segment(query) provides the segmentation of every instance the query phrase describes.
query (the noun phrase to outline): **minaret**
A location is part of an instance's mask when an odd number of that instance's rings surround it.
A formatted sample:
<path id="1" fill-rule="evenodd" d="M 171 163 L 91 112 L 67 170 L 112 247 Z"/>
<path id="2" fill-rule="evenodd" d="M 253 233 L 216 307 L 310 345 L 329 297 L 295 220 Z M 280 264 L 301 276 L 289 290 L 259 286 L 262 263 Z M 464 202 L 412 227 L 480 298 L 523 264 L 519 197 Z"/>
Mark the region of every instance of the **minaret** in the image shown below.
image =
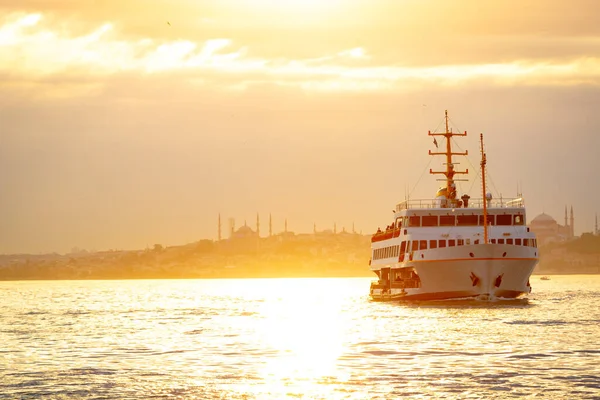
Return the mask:
<path id="1" fill-rule="evenodd" d="M 235 230 L 235 219 L 233 218 L 229 218 L 230 232 L 230 238 L 234 238 L 233 237 Z"/>
<path id="2" fill-rule="evenodd" d="M 287 219 L 285 219 L 284 226 L 284 233 L 287 233 Z"/>
<path id="3" fill-rule="evenodd" d="M 269 215 L 269 237 L 273 236 L 272 235 L 272 217 L 270 213 Z"/>
<path id="4" fill-rule="evenodd" d="M 260 237 L 260 226 L 259 217 L 259 213 L 257 213 L 256 220 L 256 229 L 257 237 Z"/>
<path id="5" fill-rule="evenodd" d="M 221 232 L 221 216 L 219 212 L 218 217 L 218 241 L 221 241 L 222 237 Z"/>
<path id="6" fill-rule="evenodd" d="M 355 234 L 356 233 L 355 229 L 355 225 L 353 221 L 352 226 L 352 233 Z"/>
<path id="7" fill-rule="evenodd" d="M 574 218 L 573 207 L 571 204 L 570 211 L 570 231 L 571 237 L 572 239 L 575 235 L 574 234 Z"/>
<path id="8" fill-rule="evenodd" d="M 315 234 L 316 236 L 317 231 L 316 227 L 316 223 L 314 223 L 313 226 L 313 234 Z"/>
<path id="9" fill-rule="evenodd" d="M 336 234 L 337 232 L 337 225 L 334 221 L 334 232 L 332 233 Z"/>
<path id="10" fill-rule="evenodd" d="M 567 210 L 567 206 L 565 204 L 564 215 L 564 227 L 567 228 L 568 226 Z"/>

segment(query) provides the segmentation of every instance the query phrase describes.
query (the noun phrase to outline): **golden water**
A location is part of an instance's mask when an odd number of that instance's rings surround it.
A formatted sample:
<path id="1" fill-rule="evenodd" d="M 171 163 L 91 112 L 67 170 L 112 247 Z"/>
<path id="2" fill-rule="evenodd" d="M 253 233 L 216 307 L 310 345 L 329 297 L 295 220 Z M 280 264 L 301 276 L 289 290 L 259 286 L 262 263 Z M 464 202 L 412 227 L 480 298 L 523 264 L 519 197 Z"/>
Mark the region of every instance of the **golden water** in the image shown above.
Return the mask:
<path id="1" fill-rule="evenodd" d="M 532 278 L 533 293 L 525 300 L 487 302 L 475 301 L 430 302 L 411 304 L 370 302 L 367 295 L 370 279 L 284 279 L 0 282 L 0 398 L 175 398 L 272 399 L 295 398 L 348 399 L 413 397 L 480 398 L 542 397 L 547 398 L 592 398 L 600 396 L 600 276 L 551 276 L 549 281 Z"/>

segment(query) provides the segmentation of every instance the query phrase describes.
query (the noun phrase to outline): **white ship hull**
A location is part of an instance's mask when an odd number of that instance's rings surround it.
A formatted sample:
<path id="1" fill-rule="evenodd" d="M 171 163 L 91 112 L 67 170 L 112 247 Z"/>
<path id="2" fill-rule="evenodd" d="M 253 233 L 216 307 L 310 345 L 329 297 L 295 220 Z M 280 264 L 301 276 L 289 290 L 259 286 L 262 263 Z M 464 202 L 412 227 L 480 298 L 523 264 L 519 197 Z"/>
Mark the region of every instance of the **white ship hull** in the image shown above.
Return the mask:
<path id="1" fill-rule="evenodd" d="M 539 258 L 536 236 L 526 225 L 525 203 L 522 197 L 511 199 L 495 198 L 486 188 L 486 158 L 482 134 L 480 134 L 481 156 L 482 198 L 476 199 L 465 193 L 461 196 L 457 191 L 455 175 L 468 174 L 468 170 L 456 171 L 453 156 L 468 156 L 468 151 L 458 153 L 452 151 L 452 139 L 456 136 L 466 136 L 467 132 L 455 133 L 450 129 L 447 110 L 445 116 L 445 132 L 427 132 L 433 139 L 437 151 L 429 151 L 429 155 L 446 157 L 445 170 L 437 171 L 430 169 L 431 175 L 445 175 L 445 185 L 438 189 L 434 198 L 426 199 L 408 199 L 397 204 L 391 224 L 384 229 L 378 228 L 372 237 L 370 267 L 379 279 L 371 284 L 370 293 L 372 299 L 381 301 L 390 300 L 427 300 L 478 297 L 515 298 L 531 291 L 529 279 Z M 436 137 L 445 139 L 446 144 L 438 147 Z"/>
<path id="2" fill-rule="evenodd" d="M 419 277 L 419 287 L 402 287 L 404 282 L 395 282 L 392 277 L 387 287 L 371 287 L 371 299 L 380 301 L 393 300 L 428 300 L 478 297 L 515 298 L 531 291 L 529 279 L 538 261 L 536 248 L 491 244 L 475 245 L 415 252 L 411 261 L 389 265 L 392 272 L 404 268 L 412 268 Z"/>

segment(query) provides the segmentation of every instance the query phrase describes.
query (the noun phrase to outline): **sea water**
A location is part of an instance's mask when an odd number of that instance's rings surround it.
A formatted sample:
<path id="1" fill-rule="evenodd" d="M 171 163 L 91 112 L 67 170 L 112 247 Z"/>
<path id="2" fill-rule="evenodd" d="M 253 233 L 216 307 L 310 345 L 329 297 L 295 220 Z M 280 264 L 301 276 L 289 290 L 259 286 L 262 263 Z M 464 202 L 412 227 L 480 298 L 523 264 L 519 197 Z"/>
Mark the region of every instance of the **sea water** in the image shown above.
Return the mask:
<path id="1" fill-rule="evenodd" d="M 370 278 L 201 280 L 46 281 L 0 282 L 0 399 L 60 398 L 121 399 L 174 398 L 221 399 L 384 399 L 405 396 L 409 398 L 600 398 L 600 276 L 568 276 L 532 277 L 533 292 L 525 299 L 486 301 L 469 300 L 409 303 L 379 303 L 368 300 Z"/>

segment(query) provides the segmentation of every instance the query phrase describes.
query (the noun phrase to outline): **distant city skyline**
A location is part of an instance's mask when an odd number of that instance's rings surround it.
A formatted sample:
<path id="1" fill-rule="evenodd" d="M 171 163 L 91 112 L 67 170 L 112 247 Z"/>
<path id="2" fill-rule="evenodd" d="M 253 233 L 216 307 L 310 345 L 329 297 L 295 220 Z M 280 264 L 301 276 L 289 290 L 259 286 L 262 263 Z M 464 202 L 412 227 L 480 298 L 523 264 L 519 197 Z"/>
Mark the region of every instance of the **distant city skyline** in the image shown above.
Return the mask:
<path id="1" fill-rule="evenodd" d="M 139 0 L 94 2 L 19 0 L 0 0 L 0 254 L 14 253 L 67 252 L 74 247 L 90 249 L 138 249 L 154 243 L 173 245 L 217 238 L 215 215 L 253 221 L 257 212 L 278 221 L 285 217 L 296 232 L 311 232 L 314 226 L 351 226 L 352 221 L 366 233 L 389 224 L 394 205 L 405 198 L 431 198 L 440 184 L 426 172 L 442 163 L 426 154 L 435 147 L 426 132 L 437 128 L 447 108 L 453 128 L 470 134 L 456 141 L 458 151 L 469 150 L 469 160 L 458 160 L 471 172 L 458 191 L 478 198 L 478 133 L 484 133 L 488 160 L 489 186 L 495 196 L 514 197 L 521 190 L 526 200 L 528 221 L 544 212 L 560 221 L 564 204 L 572 204 L 577 214 L 576 235 L 593 231 L 600 193 L 595 174 L 600 170 L 600 138 L 596 121 L 600 99 L 600 29 L 592 0 L 475 2 L 469 0 L 375 1 L 229 1 Z"/>

